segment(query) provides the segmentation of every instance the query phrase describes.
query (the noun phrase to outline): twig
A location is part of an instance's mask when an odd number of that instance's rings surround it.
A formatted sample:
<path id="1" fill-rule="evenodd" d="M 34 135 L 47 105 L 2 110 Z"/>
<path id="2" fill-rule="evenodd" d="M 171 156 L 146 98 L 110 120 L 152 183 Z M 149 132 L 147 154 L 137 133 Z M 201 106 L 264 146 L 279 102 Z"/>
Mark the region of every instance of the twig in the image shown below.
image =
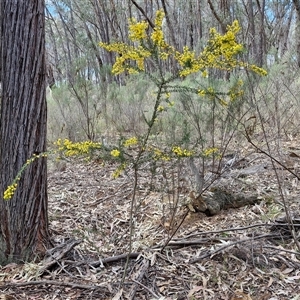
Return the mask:
<path id="1" fill-rule="evenodd" d="M 100 260 L 89 262 L 87 264 L 94 267 L 97 267 L 103 264 L 107 264 L 115 262 L 129 258 L 130 259 L 135 259 L 141 254 L 138 252 L 132 252 L 134 253 L 127 254 L 123 254 L 115 256 L 104 258 Z M 82 265 L 84 263 L 83 261 Z"/>
<path id="2" fill-rule="evenodd" d="M 283 163 L 282 163 L 277 159 L 267 152 L 261 148 L 256 145 L 251 139 L 249 135 L 246 130 L 246 138 L 249 143 L 258 151 L 262 153 L 271 159 L 271 162 L 275 162 L 282 167 L 282 168 L 290 173 L 299 180 L 300 180 L 300 176 L 299 176 L 289 168 Z M 275 167 L 274 170 L 276 169 Z"/>
<path id="3" fill-rule="evenodd" d="M 135 275 L 135 278 L 131 279 L 136 283 L 139 283 L 140 280 L 141 282 L 145 274 L 148 269 L 149 265 L 149 260 L 147 259 L 143 259 L 143 260 L 140 267 L 137 271 Z M 135 299 L 135 295 L 137 291 L 137 286 L 136 284 L 131 287 L 128 297 L 130 299 Z"/>
<path id="4" fill-rule="evenodd" d="M 157 299 L 161 298 L 160 297 L 160 296 L 156 294 L 146 286 L 144 285 L 140 282 L 133 279 L 131 280 L 145 289 L 149 292 Z"/>
<path id="5" fill-rule="evenodd" d="M 153 30 L 155 26 L 153 23 L 148 17 L 146 13 L 141 6 L 138 5 L 136 1 L 132 0 L 131 1 L 143 15 L 144 16 L 151 27 Z"/>
<path id="6" fill-rule="evenodd" d="M 48 250 L 47 253 L 49 256 L 44 259 L 42 268 L 40 270 L 41 273 L 45 272 L 48 269 L 53 265 L 57 263 L 60 260 L 77 245 L 81 243 L 82 241 L 83 240 L 79 240 L 71 239 L 66 242 L 59 245 L 54 248 Z"/>
<path id="7" fill-rule="evenodd" d="M 199 261 L 207 257 L 212 256 L 224 250 L 225 249 L 240 243 L 244 243 L 250 241 L 251 241 L 268 237 L 273 237 L 277 235 L 273 234 L 265 234 L 263 235 L 258 236 L 251 238 L 245 239 L 236 241 L 229 244 L 223 246 L 209 253 L 204 254 L 199 257 L 192 259 L 188 262 L 193 263 L 194 263 Z"/>
<path id="8" fill-rule="evenodd" d="M 169 247 L 174 246 L 182 246 L 180 247 L 190 246 L 194 245 L 205 244 L 208 242 L 220 242 L 220 240 L 230 240 L 230 238 L 217 238 L 213 237 L 211 238 L 198 239 L 190 240 L 184 240 L 170 241 L 167 246 Z"/>
<path id="9" fill-rule="evenodd" d="M 280 255 L 276 255 L 276 258 L 282 261 L 283 261 L 284 264 L 290 268 L 294 268 L 295 267 L 299 268 L 299 263 L 291 261 L 289 261 L 285 258 Z"/>
<path id="10" fill-rule="evenodd" d="M 183 223 L 189 212 L 188 208 L 186 211 L 186 212 L 183 217 L 181 221 L 178 226 L 177 226 L 175 230 L 167 240 L 161 250 L 161 252 L 164 250 L 176 233 Z"/>
<path id="11" fill-rule="evenodd" d="M 295 251 L 283 249 L 284 248 L 279 248 L 272 246 L 262 246 L 262 248 L 266 248 L 276 250 L 279 252 L 284 252 L 297 255 L 300 255 L 300 253 Z"/>
<path id="12" fill-rule="evenodd" d="M 268 157 L 270 158 L 274 173 L 275 173 L 276 178 L 278 186 L 279 193 L 281 200 L 282 200 L 285 212 L 288 223 L 288 227 L 295 243 L 299 251 L 300 251 L 300 243 L 297 238 L 295 232 L 295 228 L 291 215 L 290 207 L 288 205 L 285 197 L 284 194 L 281 181 L 277 170 L 275 166 L 275 162 L 281 166 L 284 169 L 289 172 L 299 180 L 300 180 L 300 177 L 294 172 L 289 169 L 286 165 L 282 163 L 273 156 L 272 157 L 270 143 L 268 142 L 267 135 L 263 122 L 261 122 L 262 124 L 262 129 L 264 137 L 265 138 L 268 152 L 265 151 L 253 143 L 246 129 L 246 137 L 248 141 L 255 149 L 260 151 Z M 262 120 L 263 119 L 259 108 L 257 106 L 257 110 L 260 120 Z"/>
<path id="13" fill-rule="evenodd" d="M 4 289 L 10 287 L 21 287 L 31 285 L 45 285 L 43 284 L 51 285 L 64 286 L 73 288 L 84 289 L 93 289 L 93 290 L 97 289 L 104 288 L 103 286 L 87 285 L 74 283 L 63 282 L 59 281 L 45 280 L 41 280 L 39 281 L 33 281 L 17 283 L 5 283 L 7 284 L 0 285 L 0 289 Z"/>
<path id="14" fill-rule="evenodd" d="M 289 257 L 285 257 L 285 260 L 289 260 L 287 261 L 291 262 L 292 266 L 298 268 L 299 270 L 300 266 L 300 262 L 299 264 L 298 262 L 294 260 Z M 281 260 L 282 258 L 283 257 L 279 255 L 275 257 L 279 257 Z"/>
<path id="15" fill-rule="evenodd" d="M 231 231 L 236 231 L 248 229 L 255 227 L 272 226 L 274 226 L 274 224 L 263 223 L 259 223 L 257 224 L 253 224 L 248 226 L 240 227 L 228 228 L 220 230 L 210 231 L 201 232 L 188 235 L 183 238 L 188 238 L 201 235 L 213 234 L 217 233 L 221 233 Z M 181 238 L 177 238 L 173 241 L 181 240 Z"/>
<path id="16" fill-rule="evenodd" d="M 123 277 L 122 278 L 121 285 L 123 285 L 127 272 L 127 270 L 129 263 L 130 256 L 132 251 L 132 247 L 134 231 L 134 223 L 133 219 L 134 215 L 134 207 L 136 203 L 136 197 L 138 185 L 138 163 L 134 164 L 134 177 L 133 192 L 130 207 L 130 214 L 129 233 L 129 249 L 124 269 Z M 138 156 L 137 161 L 137 163 L 141 155 L 141 151 Z"/>

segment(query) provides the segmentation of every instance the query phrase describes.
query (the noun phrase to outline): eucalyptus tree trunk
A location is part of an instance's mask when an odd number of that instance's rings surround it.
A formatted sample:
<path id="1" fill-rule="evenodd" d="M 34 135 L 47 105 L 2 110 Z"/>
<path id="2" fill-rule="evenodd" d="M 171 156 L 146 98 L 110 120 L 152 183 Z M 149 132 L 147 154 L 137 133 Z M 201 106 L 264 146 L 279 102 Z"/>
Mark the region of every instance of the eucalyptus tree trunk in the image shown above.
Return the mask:
<path id="1" fill-rule="evenodd" d="M 248 1 L 245 5 L 247 13 L 249 27 L 248 42 L 249 52 L 251 56 L 252 57 L 248 58 L 248 61 L 254 61 L 257 59 L 258 55 L 258 51 L 256 35 L 256 28 L 255 24 L 256 22 L 254 14 L 254 6 L 252 1 Z"/>
<path id="2" fill-rule="evenodd" d="M 298 0 L 293 0 L 293 3 L 295 7 L 296 11 L 296 23 L 295 34 L 296 58 L 298 66 L 299 68 L 300 66 L 300 1 Z"/>
<path id="3" fill-rule="evenodd" d="M 257 0 L 258 7 L 259 11 L 259 24 L 260 22 L 259 30 L 259 34 L 258 57 L 256 62 L 258 66 L 262 67 L 266 61 L 266 44 L 265 25 L 265 4 L 266 6 L 265 0 L 259 1 Z"/>
<path id="4" fill-rule="evenodd" d="M 47 171 L 45 158 L 37 159 L 23 172 L 14 195 L 10 200 L 3 200 L 3 193 L 7 186 L 11 184 L 24 163 L 34 155 L 46 151 L 46 115 L 45 50 L 45 18 L 44 14 L 45 4 L 44 0 L 1 0 L 1 58 L 2 98 L 0 120 L 0 138 L 1 142 L 0 151 L 0 265 L 11 261 L 20 262 L 33 259 L 44 253 L 48 243 L 47 192 Z"/>

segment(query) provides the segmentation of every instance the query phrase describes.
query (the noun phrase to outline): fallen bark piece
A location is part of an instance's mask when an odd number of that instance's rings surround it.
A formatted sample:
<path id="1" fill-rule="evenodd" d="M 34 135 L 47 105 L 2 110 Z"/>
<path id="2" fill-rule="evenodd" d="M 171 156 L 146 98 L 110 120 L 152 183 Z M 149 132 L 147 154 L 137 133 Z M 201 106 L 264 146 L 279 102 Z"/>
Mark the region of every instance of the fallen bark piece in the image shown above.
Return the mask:
<path id="1" fill-rule="evenodd" d="M 57 263 L 60 260 L 76 246 L 80 244 L 83 240 L 79 240 L 71 239 L 53 248 L 48 250 L 46 255 L 47 255 L 42 262 L 42 266 L 40 270 L 39 270 L 41 275 L 42 274 L 53 265 Z"/>
<path id="2" fill-rule="evenodd" d="M 291 231 L 292 228 L 294 228 L 296 232 L 300 230 L 300 214 L 297 212 L 293 212 L 295 213 L 291 213 L 290 219 L 285 215 L 287 214 L 283 214 L 279 216 L 275 219 L 275 222 L 270 229 L 270 231 L 275 232 L 281 233 L 282 236 L 288 237 L 292 236 Z M 292 221 L 292 225 L 291 223 Z"/>
<path id="3" fill-rule="evenodd" d="M 135 295 L 137 291 L 138 287 L 138 283 L 141 282 L 145 274 L 148 270 L 149 266 L 149 260 L 147 259 L 143 259 L 138 269 L 134 275 L 133 273 L 133 281 L 135 282 L 131 288 L 128 297 L 128 299 L 135 299 Z"/>
<path id="4" fill-rule="evenodd" d="M 211 196 L 207 196 L 199 195 L 198 197 L 194 197 L 192 193 L 190 196 L 193 202 L 191 204 L 196 212 L 202 212 L 209 216 L 216 215 L 222 210 L 232 208 L 237 208 L 258 203 L 260 200 L 257 194 L 251 195 L 251 196 L 243 194 L 230 192 L 224 189 L 218 188 L 213 188 Z"/>

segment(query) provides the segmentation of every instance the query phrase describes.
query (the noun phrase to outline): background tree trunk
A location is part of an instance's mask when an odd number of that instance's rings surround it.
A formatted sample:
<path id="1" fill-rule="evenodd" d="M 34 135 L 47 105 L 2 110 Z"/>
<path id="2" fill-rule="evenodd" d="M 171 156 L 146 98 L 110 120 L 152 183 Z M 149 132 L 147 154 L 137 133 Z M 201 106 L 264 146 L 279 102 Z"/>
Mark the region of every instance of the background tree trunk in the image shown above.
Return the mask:
<path id="1" fill-rule="evenodd" d="M 298 67 L 300 67 L 300 1 L 298 0 L 293 0 L 294 5 L 296 10 L 296 21 L 295 36 L 296 52 L 296 56 Z"/>
<path id="2" fill-rule="evenodd" d="M 20 262 L 34 258 L 44 251 L 48 244 L 47 193 L 47 170 L 45 158 L 37 159 L 23 172 L 15 194 L 11 200 L 7 201 L 3 200 L 3 192 L 11 183 L 24 163 L 35 154 L 46 151 L 46 122 L 47 112 L 46 108 L 45 55 L 45 18 L 44 14 L 45 6 L 44 0 L 1 0 L 1 33 L 2 45 L 1 50 L 2 76 L 2 97 L 0 123 L 1 144 L 0 151 L 0 264 L 12 261 Z"/>

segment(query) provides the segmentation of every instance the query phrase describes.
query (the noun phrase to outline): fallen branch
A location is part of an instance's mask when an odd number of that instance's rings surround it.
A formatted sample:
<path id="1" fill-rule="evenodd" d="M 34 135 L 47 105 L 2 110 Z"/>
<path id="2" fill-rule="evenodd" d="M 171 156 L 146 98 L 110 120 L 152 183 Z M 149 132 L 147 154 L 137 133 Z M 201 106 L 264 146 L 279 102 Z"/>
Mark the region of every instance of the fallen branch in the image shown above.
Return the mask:
<path id="1" fill-rule="evenodd" d="M 59 245 L 53 248 L 48 250 L 46 254 L 48 256 L 43 260 L 41 269 L 38 271 L 42 274 L 48 269 L 55 264 L 60 260 L 76 246 L 80 244 L 83 240 L 79 240 L 71 239 L 66 242 Z"/>
<path id="2" fill-rule="evenodd" d="M 63 286 L 68 287 L 82 289 L 89 289 L 93 290 L 97 289 L 101 289 L 105 288 L 103 286 L 87 285 L 74 283 L 48 280 L 42 280 L 38 281 L 32 281 L 17 283 L 6 283 L 2 285 L 0 285 L 0 289 L 4 289 L 12 287 L 21 287 L 33 285 L 45 285 L 43 284 L 50 285 Z"/>
<path id="3" fill-rule="evenodd" d="M 88 262 L 88 265 L 95 267 L 98 267 L 104 264 L 107 264 L 117 262 L 121 260 L 127 259 L 129 256 L 129 259 L 135 259 L 142 253 L 136 252 L 134 252 L 129 254 L 123 254 L 115 256 L 105 258 L 97 260 L 97 261 Z"/>
<path id="4" fill-rule="evenodd" d="M 269 237 L 267 238 L 273 237 L 273 238 L 278 236 L 279 235 L 271 234 L 265 234 L 251 238 L 240 240 L 230 243 L 208 253 L 204 254 L 200 256 L 190 260 L 189 262 L 192 263 L 198 262 L 203 259 L 207 257 L 209 257 L 221 252 L 227 248 L 231 247 L 238 244 L 247 242 L 264 238 Z"/>
<path id="5" fill-rule="evenodd" d="M 135 282 L 135 283 L 131 288 L 129 292 L 128 299 L 135 299 L 135 295 L 137 291 L 138 284 L 143 278 L 149 267 L 149 260 L 147 259 L 143 259 L 141 263 L 141 265 L 135 274 L 133 274 L 133 279 L 131 280 Z"/>
<path id="6" fill-rule="evenodd" d="M 280 248 L 272 246 L 262 246 L 262 248 L 272 249 L 277 251 L 280 252 L 285 252 L 290 254 L 299 255 L 300 255 L 300 253 L 295 251 L 289 250 L 282 248 Z"/>
<path id="7" fill-rule="evenodd" d="M 287 223 L 256 223 L 258 224 L 254 224 L 247 226 L 241 227 L 227 228 L 219 230 L 210 231 L 200 232 L 188 235 L 184 237 L 184 239 L 201 235 L 205 235 L 209 234 L 209 235 L 217 233 L 222 233 L 232 231 L 236 231 L 248 229 L 256 227 L 270 227 L 275 226 L 284 227 L 288 225 Z M 183 239 L 182 238 L 175 238 L 174 241 L 178 241 Z M 296 224 L 293 226 L 297 227 L 300 227 L 300 224 Z"/>
<path id="8" fill-rule="evenodd" d="M 205 244 L 209 242 L 220 242 L 220 240 L 230 240 L 230 238 L 219 238 L 214 237 L 210 238 L 196 239 L 191 240 L 181 239 L 183 240 L 170 241 L 167 246 L 168 247 L 180 247 L 191 246 L 196 245 Z"/>
<path id="9" fill-rule="evenodd" d="M 161 297 L 157 295 L 150 289 L 146 286 L 140 282 L 133 279 L 131 280 L 145 289 L 150 293 L 157 299 L 160 299 Z"/>

